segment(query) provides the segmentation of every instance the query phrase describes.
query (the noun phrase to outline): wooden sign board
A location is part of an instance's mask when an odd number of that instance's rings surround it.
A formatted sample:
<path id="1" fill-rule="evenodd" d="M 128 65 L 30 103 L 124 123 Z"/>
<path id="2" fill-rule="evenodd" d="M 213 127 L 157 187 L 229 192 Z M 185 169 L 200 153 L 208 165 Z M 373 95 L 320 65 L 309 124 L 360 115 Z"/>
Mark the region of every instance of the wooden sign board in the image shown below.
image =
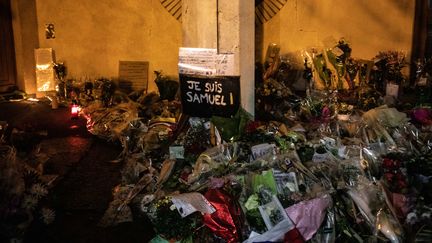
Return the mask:
<path id="1" fill-rule="evenodd" d="M 124 90 L 133 91 L 143 90 L 147 91 L 148 85 L 148 76 L 149 62 L 143 61 L 119 61 L 119 88 Z"/>
<path id="2" fill-rule="evenodd" d="M 239 108 L 240 104 L 240 76 L 216 76 L 212 77 L 204 76 L 180 75 L 180 80 L 181 100 L 183 109 L 183 113 L 196 117 L 210 117 L 214 115 L 218 116 L 229 117 L 235 115 Z"/>

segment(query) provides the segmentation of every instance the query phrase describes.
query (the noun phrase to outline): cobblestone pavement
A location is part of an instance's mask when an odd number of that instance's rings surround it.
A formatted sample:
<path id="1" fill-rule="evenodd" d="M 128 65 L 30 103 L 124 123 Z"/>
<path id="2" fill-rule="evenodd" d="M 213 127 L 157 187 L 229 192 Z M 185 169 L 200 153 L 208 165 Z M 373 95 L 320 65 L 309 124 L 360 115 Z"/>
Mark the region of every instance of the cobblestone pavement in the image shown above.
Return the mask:
<path id="1" fill-rule="evenodd" d="M 43 168 L 44 174 L 59 175 L 45 203 L 56 211 L 56 218 L 53 224 L 47 226 L 42 224 L 39 220 L 35 220 L 26 235 L 25 242 L 64 243 L 83 243 L 148 242 L 154 234 L 150 224 L 146 219 L 138 219 L 131 223 L 126 223 L 112 228 L 99 228 L 97 224 L 112 198 L 111 189 L 120 182 L 120 171 L 123 164 L 110 162 L 116 159 L 122 148 L 117 144 L 107 142 L 94 137 L 87 132 L 84 119 L 71 119 L 68 108 L 64 107 L 54 110 L 50 108 L 49 103 L 22 101 L 20 102 L 6 102 L 0 103 L 0 121 L 7 121 L 9 125 L 9 130 L 22 131 L 38 134 L 37 138 L 30 137 L 20 140 L 11 141 L 22 151 L 21 155 L 25 156 L 25 150 L 31 150 L 38 149 L 38 154 L 43 162 Z"/>

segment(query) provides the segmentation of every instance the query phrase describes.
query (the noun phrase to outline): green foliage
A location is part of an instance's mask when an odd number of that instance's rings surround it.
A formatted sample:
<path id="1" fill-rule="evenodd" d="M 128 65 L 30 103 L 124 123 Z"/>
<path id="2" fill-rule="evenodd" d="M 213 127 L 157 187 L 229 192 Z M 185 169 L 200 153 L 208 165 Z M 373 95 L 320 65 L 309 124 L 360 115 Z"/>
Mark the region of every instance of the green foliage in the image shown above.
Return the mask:
<path id="1" fill-rule="evenodd" d="M 240 108 L 234 117 L 228 118 L 216 116 L 211 117 L 211 122 L 217 127 L 221 134 L 222 138 L 226 141 L 234 141 L 239 139 L 244 132 L 246 125 L 252 118 L 252 116 L 246 111 L 242 108 Z"/>
<path id="2" fill-rule="evenodd" d="M 161 235 L 167 239 L 173 239 L 180 240 L 189 237 L 192 233 L 195 228 L 199 225 L 198 222 L 199 217 L 195 214 L 190 215 L 184 218 L 182 218 L 175 207 L 173 207 L 170 197 L 165 197 L 154 204 L 155 213 L 152 215 L 151 220 L 157 233 Z"/>

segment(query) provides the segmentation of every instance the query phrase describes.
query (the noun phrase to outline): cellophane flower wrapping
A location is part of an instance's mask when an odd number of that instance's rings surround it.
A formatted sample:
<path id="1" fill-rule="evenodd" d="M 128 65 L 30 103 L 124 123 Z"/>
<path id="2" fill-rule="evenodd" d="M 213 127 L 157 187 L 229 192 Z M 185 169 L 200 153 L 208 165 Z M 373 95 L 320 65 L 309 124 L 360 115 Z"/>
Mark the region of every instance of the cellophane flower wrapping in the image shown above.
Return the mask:
<path id="1" fill-rule="evenodd" d="M 305 240 L 310 240 L 317 231 L 319 229 L 325 218 L 327 208 L 332 205 L 332 200 L 329 195 L 325 195 L 325 196 L 306 201 L 303 201 L 285 209 L 289 217 L 293 222 L 302 235 Z"/>
<path id="2" fill-rule="evenodd" d="M 348 194 L 354 202 L 360 211 L 361 215 L 365 218 L 369 225 L 373 230 L 374 234 L 378 234 L 379 231 L 388 239 L 392 242 L 402 242 L 403 236 L 403 230 L 394 214 L 394 209 L 388 201 L 384 192 L 379 184 L 374 184 L 366 180 L 361 180 L 357 186 L 348 190 Z"/>
<path id="3" fill-rule="evenodd" d="M 428 234 L 432 182 L 432 133 L 429 110 L 423 108 L 402 112 L 394 107 L 382 106 L 382 87 L 374 86 L 383 80 L 376 76 L 383 70 L 372 70 L 373 75 L 368 79 L 367 72 L 373 62 L 351 59 L 349 42 L 342 40 L 328 45 L 324 49 L 307 52 L 304 77 L 314 85 L 306 86 L 304 99 L 296 95 L 287 74 L 290 63 L 276 55 L 259 77 L 256 88 L 256 116 L 254 121 L 242 110 L 231 118 L 212 117 L 211 119 L 180 116 L 180 104 L 175 100 L 169 101 L 155 93 L 143 94 L 136 98 L 129 96 L 131 103 L 125 99 L 111 99 L 107 108 L 101 100 L 83 110 L 90 116 L 89 131 L 104 138 L 119 140 L 125 149 L 118 161 L 126 162 L 122 174 L 122 188 L 133 187 L 121 201 L 121 207 L 138 205 L 152 219 L 160 218 L 152 223 L 160 236 L 171 241 L 188 238 L 191 234 L 198 241 L 221 240 L 231 242 L 245 241 L 250 242 L 308 240 L 314 242 L 386 241 L 399 242 Z M 197 212 L 182 218 L 178 208 L 172 208 L 172 202 L 160 203 L 168 195 L 180 195 L 189 193 L 201 193 L 217 211 L 203 215 Z M 235 178 L 240 183 L 241 195 L 233 193 L 228 185 Z M 211 121 L 221 136 L 213 143 Z M 145 174 L 152 177 L 144 188 L 139 183 Z M 380 57 L 389 60 L 400 57 L 388 52 Z M 177 149 L 183 152 L 178 158 L 169 152 Z M 281 218 L 279 203 L 288 214 Z M 387 68 L 398 68 L 392 62 Z M 113 100 L 125 101 L 124 105 Z M 405 233 L 399 224 L 404 224 Z M 175 230 L 180 228 L 187 234 Z"/>
<path id="4" fill-rule="evenodd" d="M 220 237 L 226 241 L 230 243 L 239 242 L 242 240 L 242 229 L 244 222 L 244 218 L 242 210 L 240 206 L 237 201 L 225 192 L 219 189 L 209 189 L 204 196 L 211 204 L 216 210 L 216 212 L 209 214 L 204 214 L 203 219 L 203 223 L 216 235 Z"/>

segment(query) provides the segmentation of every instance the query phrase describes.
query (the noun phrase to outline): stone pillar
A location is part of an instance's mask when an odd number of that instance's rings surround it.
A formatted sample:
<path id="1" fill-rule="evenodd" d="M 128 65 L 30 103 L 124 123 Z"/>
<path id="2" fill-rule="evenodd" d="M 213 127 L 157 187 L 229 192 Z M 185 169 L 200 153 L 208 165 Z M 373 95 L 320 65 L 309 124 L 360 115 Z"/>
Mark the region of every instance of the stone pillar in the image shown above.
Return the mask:
<path id="1" fill-rule="evenodd" d="M 217 48 L 217 0 L 182 0 L 182 21 L 183 43 L 183 47 L 200 48 Z"/>
<path id="2" fill-rule="evenodd" d="M 208 48 L 218 48 L 218 53 L 233 53 L 235 56 L 235 68 L 236 74 L 240 75 L 241 101 L 241 106 L 250 113 L 254 115 L 254 90 L 255 86 L 254 82 L 255 48 L 254 50 L 255 36 L 255 8 L 254 1 L 246 0 L 183 0 L 182 26 L 183 30 L 183 47 Z"/>
<path id="3" fill-rule="evenodd" d="M 254 91 L 255 87 L 254 80 L 255 50 L 254 46 L 255 42 L 255 4 L 254 6 L 255 1 L 245 0 L 218 0 L 218 9 L 219 13 L 218 18 L 218 28 L 219 36 L 218 40 L 219 48 L 219 52 L 224 53 L 234 53 L 236 69 L 241 77 L 240 81 L 241 85 L 241 104 L 244 109 L 253 115 L 254 115 Z"/>

